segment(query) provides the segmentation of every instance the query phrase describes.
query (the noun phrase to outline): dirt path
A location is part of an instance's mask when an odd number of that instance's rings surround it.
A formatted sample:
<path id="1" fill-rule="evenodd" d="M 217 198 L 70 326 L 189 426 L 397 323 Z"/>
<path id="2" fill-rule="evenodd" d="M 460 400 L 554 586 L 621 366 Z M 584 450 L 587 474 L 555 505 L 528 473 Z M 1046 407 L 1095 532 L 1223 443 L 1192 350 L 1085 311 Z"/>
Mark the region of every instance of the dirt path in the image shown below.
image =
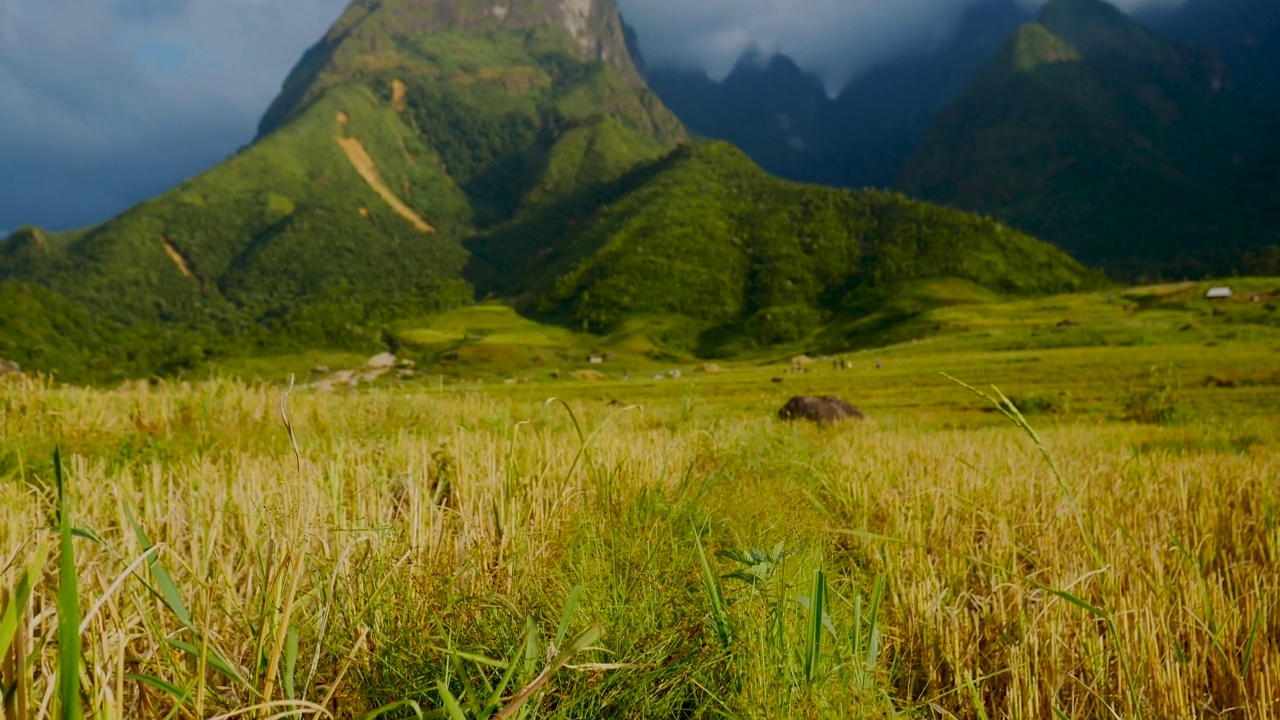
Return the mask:
<path id="1" fill-rule="evenodd" d="M 398 214 L 423 233 L 434 233 L 435 229 L 403 202 L 383 183 L 373 159 L 358 139 L 353 137 L 347 138 L 335 137 L 336 141 L 344 151 L 352 165 L 371 188 Z"/>

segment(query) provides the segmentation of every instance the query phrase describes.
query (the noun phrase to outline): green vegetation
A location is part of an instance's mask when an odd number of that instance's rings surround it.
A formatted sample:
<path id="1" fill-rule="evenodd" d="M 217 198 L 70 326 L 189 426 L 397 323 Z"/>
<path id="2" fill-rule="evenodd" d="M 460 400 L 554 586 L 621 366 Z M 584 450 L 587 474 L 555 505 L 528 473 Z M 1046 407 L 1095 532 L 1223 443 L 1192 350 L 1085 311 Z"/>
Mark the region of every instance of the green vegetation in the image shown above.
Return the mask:
<path id="1" fill-rule="evenodd" d="M 1231 300 L 1207 302 L 1203 283 L 1004 301 L 955 280 L 922 284 L 908 297 L 956 326 L 919 342 L 846 355 L 850 370 L 822 362 L 788 375 L 789 362 L 767 357 L 662 381 L 536 381 L 519 385 L 398 381 L 352 393 L 234 381 L 132 383 L 100 391 L 0 378 L 0 590 L 0 663 L 6 716 L 48 720 L 79 707 L 86 718 L 255 716 L 416 717 L 687 718 L 1180 717 L 1204 714 L 1266 717 L 1280 676 L 1280 550 L 1274 524 L 1280 510 L 1280 383 L 1275 298 L 1251 299 L 1280 288 L 1278 279 L 1241 279 Z M 492 305 L 433 316 L 429 329 L 448 339 L 479 327 L 521 342 L 568 341 Z M 853 425 L 823 428 L 777 421 L 772 415 L 789 394 L 841 393 L 872 419 Z M 1134 393 L 1175 391 L 1149 406 L 1176 408 L 1158 423 L 1130 416 Z M 984 400 L 940 372 L 984 388 L 994 383 L 1030 415 Z M 1087 347 L 1056 341 L 1075 333 L 1107 340 Z"/>
<path id="2" fill-rule="evenodd" d="M 1061 246 L 1078 259 L 1124 277 L 1179 277 L 1268 271 L 1256 263 L 1258 253 L 1277 243 L 1274 223 L 1259 213 L 1260 204 L 1244 190 L 1253 168 L 1268 168 L 1265 152 L 1274 144 L 1275 109 L 1231 90 L 1223 68 L 1207 53 L 1174 43 L 1147 30 L 1102 0 L 1055 0 L 1044 7 L 1039 23 L 1024 26 L 961 99 L 939 117 L 929 138 L 902 171 L 896 186 L 913 196 L 1003 218 L 1016 227 Z"/>
<path id="3" fill-rule="evenodd" d="M 655 166 L 642 168 L 624 182 L 629 190 L 584 222 L 540 228 L 547 246 L 523 257 L 491 253 L 495 243 L 483 237 L 472 249 L 498 266 L 498 274 L 524 280 L 509 290 L 530 290 L 541 294 L 540 311 L 567 316 L 572 327 L 608 333 L 634 315 L 673 315 L 686 318 L 706 333 L 685 349 L 708 354 L 799 341 L 840 314 L 866 314 L 891 301 L 913 280 L 955 277 L 1000 294 L 1027 295 L 1077 290 L 1104 283 L 1102 276 L 1083 269 L 1058 250 L 992 221 L 882 193 L 859 193 L 789 183 L 765 175 L 741 152 L 722 142 L 685 145 Z M 520 227 L 525 244 L 539 237 L 538 227 Z M 564 234 L 557 246 L 549 239 Z"/>
<path id="4" fill-rule="evenodd" d="M 188 371 L 212 359 L 313 348 L 368 350 L 380 347 L 387 322 L 469 304 L 475 292 L 462 276 L 469 257 L 458 241 L 484 227 L 616 178 L 638 163 L 658 158 L 684 136 L 679 125 L 644 86 L 626 53 L 615 7 L 599 2 L 583 27 L 545 22 L 564 13 L 557 0 L 525 4 L 500 17 L 472 3 L 455 0 L 450 28 L 438 27 L 441 2 L 355 2 L 326 38 L 303 58 L 265 119 L 260 140 L 214 168 L 98 227 L 60 237 L 29 228 L 0 243 L 0 282 L 8 295 L 33 293 L 10 283 L 37 285 L 49 292 L 22 306 L 50 305 L 52 317 L 5 321 L 0 340 L 32 368 L 60 371 L 68 380 Z M 100 351 L 101 358 L 75 357 L 59 349 L 66 345 Z"/>

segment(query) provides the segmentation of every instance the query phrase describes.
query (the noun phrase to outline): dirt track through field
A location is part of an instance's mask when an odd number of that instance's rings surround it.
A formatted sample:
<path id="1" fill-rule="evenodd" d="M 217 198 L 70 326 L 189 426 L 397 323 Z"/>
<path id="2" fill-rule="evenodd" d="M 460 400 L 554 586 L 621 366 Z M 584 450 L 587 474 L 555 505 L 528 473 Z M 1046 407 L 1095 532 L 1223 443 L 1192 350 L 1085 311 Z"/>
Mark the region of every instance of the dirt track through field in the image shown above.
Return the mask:
<path id="1" fill-rule="evenodd" d="M 398 214 L 423 233 L 434 233 L 435 229 L 395 195 L 383 182 L 373 159 L 358 139 L 354 137 L 334 137 L 337 142 L 346 154 L 352 165 L 371 188 Z"/>

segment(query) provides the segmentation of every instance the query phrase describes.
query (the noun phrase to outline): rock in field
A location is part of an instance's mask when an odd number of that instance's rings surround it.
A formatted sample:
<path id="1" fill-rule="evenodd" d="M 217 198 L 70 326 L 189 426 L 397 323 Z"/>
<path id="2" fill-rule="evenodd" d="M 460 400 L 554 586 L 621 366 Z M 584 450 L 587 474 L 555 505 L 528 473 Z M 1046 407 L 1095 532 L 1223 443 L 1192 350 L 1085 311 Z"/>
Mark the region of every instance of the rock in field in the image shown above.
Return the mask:
<path id="1" fill-rule="evenodd" d="M 778 411 L 778 417 L 783 420 L 807 420 L 819 423 L 827 423 L 862 419 L 866 416 L 840 397 L 827 395 L 829 396 L 794 396 Z"/>

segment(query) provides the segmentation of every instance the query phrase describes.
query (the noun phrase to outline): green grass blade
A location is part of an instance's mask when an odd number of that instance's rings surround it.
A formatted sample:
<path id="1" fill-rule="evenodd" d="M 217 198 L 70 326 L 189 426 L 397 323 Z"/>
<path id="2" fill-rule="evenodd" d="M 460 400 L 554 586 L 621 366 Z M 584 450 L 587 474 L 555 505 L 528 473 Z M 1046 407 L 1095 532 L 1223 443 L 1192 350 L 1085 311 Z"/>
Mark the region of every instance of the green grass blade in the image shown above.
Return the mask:
<path id="1" fill-rule="evenodd" d="M 211 648 L 209 648 L 206 658 L 208 665 L 229 679 L 241 685 L 250 692 L 260 697 L 260 693 L 235 669 L 224 658 Z M 166 639 L 165 643 L 188 654 L 193 658 L 199 659 L 201 651 L 197 646 L 183 641 L 172 639 Z"/>
<path id="2" fill-rule="evenodd" d="M 126 674 L 125 678 L 153 688 L 170 696 L 175 700 L 173 708 L 164 716 L 164 720 L 170 720 L 179 714 L 184 708 L 188 708 L 193 690 L 185 690 L 165 680 L 151 676 L 135 674 Z"/>
<path id="3" fill-rule="evenodd" d="M 413 712 L 413 716 L 419 720 L 428 717 L 422 710 L 419 704 L 412 700 L 401 700 L 381 706 L 358 717 L 357 720 L 374 720 L 397 710 L 405 709 Z"/>
<path id="4" fill-rule="evenodd" d="M 54 460 L 59 506 L 60 547 L 58 601 L 58 676 L 63 720 L 78 720 L 82 715 L 79 694 L 79 668 L 81 657 L 79 626 L 81 622 L 74 551 L 72 539 L 69 498 L 66 492 L 60 452 L 55 449 Z"/>
<path id="5" fill-rule="evenodd" d="M 804 669 L 804 675 L 807 684 L 812 684 L 817 676 L 821 658 L 821 643 L 824 626 L 823 619 L 825 608 L 826 583 L 825 574 L 822 569 L 815 570 L 809 605 L 809 616 L 806 628 L 806 647 Z"/>
<path id="6" fill-rule="evenodd" d="M 695 528 L 694 534 L 696 547 L 702 570 L 704 586 L 712 614 L 713 623 L 723 646 L 727 648 L 732 642 L 733 637 L 730 621 L 717 577 L 711 568 L 699 536 Z"/>
<path id="7" fill-rule="evenodd" d="M 454 649 L 441 648 L 437 646 L 427 646 L 431 649 L 456 658 L 469 661 L 480 665 L 484 665 L 500 669 L 505 669 L 516 663 L 512 663 L 500 660 L 496 660 L 485 656 Z"/>
<path id="8" fill-rule="evenodd" d="M 166 604 L 181 623 L 188 628 L 194 631 L 194 624 L 174 580 L 158 557 L 158 553 L 151 555 L 148 563 L 160 594 Z M 152 548 L 153 544 L 129 508 L 124 506 L 125 513 L 144 552 L 148 551 Z"/>
<path id="9" fill-rule="evenodd" d="M 555 642 L 557 650 L 562 647 L 575 611 L 584 589 L 583 585 L 578 585 L 571 591 L 564 608 L 561 621 L 558 627 Z"/>
<path id="10" fill-rule="evenodd" d="M 468 720 L 459 702 L 451 692 L 445 682 L 441 681 L 437 683 L 437 687 L 448 718 L 451 720 Z"/>
<path id="11" fill-rule="evenodd" d="M 545 661 L 545 655 L 540 640 L 538 629 L 532 618 L 528 618 L 527 622 L 523 652 L 523 668 L 522 681 L 535 675 L 539 664 Z"/>
<path id="12" fill-rule="evenodd" d="M 1248 673 L 1263 613 L 1260 606 L 1255 613 L 1255 615 L 1245 649 L 1239 676 L 1243 679 Z"/>
<path id="13" fill-rule="evenodd" d="M 519 665 L 515 662 L 509 662 L 503 675 L 494 687 L 490 697 L 481 714 L 481 717 L 490 717 L 497 711 L 501 704 L 502 695 L 505 693 L 511 682 Z"/>
<path id="14" fill-rule="evenodd" d="M 598 625 L 594 625 L 581 633 L 545 667 L 541 673 L 518 693 L 498 714 L 494 716 L 495 720 L 506 720 L 519 713 L 524 705 L 552 676 L 575 656 L 586 649 L 604 634 L 604 628 Z"/>
<path id="15" fill-rule="evenodd" d="M 32 595 L 33 587 L 33 578 L 38 577 L 48 557 L 48 546 L 41 542 L 37 547 L 34 558 L 28 567 L 22 572 L 10 597 L 11 599 L 0 616 L 0 657 L 5 656 L 17 634 L 18 627 Z"/>
<path id="16" fill-rule="evenodd" d="M 880 635 L 879 626 L 879 616 L 883 601 L 884 589 L 884 574 L 877 576 L 874 586 L 868 617 L 869 623 L 865 660 L 867 668 L 874 668 L 878 661 Z"/>

